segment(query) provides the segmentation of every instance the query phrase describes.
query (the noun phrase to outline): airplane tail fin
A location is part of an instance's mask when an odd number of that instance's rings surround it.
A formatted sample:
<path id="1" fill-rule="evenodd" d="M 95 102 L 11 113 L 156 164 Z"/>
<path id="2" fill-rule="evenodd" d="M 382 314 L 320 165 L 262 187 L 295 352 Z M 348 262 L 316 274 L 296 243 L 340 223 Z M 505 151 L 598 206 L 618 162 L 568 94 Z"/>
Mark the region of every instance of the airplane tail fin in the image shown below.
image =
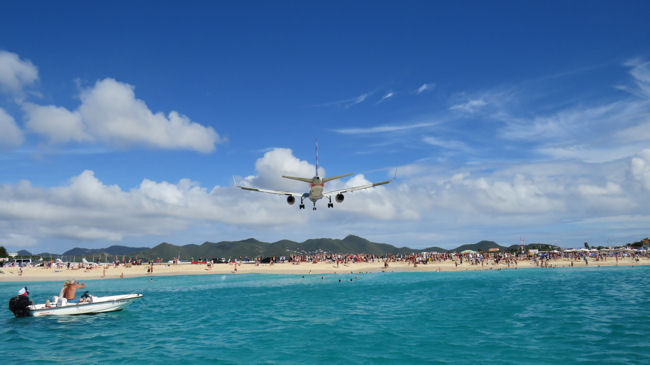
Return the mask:
<path id="1" fill-rule="evenodd" d="M 319 176 L 318 171 L 319 166 L 318 149 L 318 140 L 316 137 L 315 144 L 315 151 L 316 159 L 315 172 L 315 176 L 317 177 Z"/>

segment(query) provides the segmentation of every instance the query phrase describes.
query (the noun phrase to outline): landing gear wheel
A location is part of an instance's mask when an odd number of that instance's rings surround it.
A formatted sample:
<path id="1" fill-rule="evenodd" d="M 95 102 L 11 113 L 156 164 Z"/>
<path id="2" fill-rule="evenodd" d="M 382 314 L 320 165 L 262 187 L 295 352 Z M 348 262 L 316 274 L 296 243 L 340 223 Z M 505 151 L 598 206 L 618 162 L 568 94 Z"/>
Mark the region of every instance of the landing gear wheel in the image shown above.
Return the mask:
<path id="1" fill-rule="evenodd" d="M 300 204 L 299 207 L 299 209 L 305 209 L 305 205 L 304 204 Z"/>
<path id="2" fill-rule="evenodd" d="M 329 199 L 328 208 L 333 208 L 334 204 L 333 206 L 332 200 L 330 195 L 328 198 Z"/>

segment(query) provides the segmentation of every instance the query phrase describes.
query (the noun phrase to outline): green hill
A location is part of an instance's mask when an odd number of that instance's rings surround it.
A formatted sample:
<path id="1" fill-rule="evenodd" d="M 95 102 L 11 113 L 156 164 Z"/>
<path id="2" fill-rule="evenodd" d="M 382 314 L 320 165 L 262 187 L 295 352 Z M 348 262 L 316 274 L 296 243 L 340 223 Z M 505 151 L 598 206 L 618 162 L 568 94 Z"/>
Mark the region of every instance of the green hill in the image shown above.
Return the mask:
<path id="1" fill-rule="evenodd" d="M 310 239 L 300 243 L 288 240 L 283 240 L 271 243 L 262 242 L 252 238 L 240 241 L 205 242 L 201 245 L 190 245 L 180 246 L 164 243 L 152 248 L 135 252 L 129 255 L 150 259 L 159 258 L 167 260 L 180 255 L 182 260 L 205 258 L 230 258 L 247 257 L 251 258 L 258 257 L 284 256 L 323 253 L 352 254 L 362 253 L 383 256 L 389 254 L 404 254 L 420 251 L 404 247 L 398 248 L 389 244 L 375 243 L 357 236 L 351 235 L 341 240 L 326 238 Z"/>
<path id="2" fill-rule="evenodd" d="M 524 251 L 527 251 L 526 252 L 530 249 L 536 249 L 540 251 L 546 251 L 561 250 L 563 249 L 559 246 L 549 244 L 539 243 L 531 243 L 533 244 L 528 244 L 524 245 Z M 520 252 L 522 248 L 521 249 L 521 245 L 510 245 L 506 250 L 506 251 L 511 252 Z"/>
<path id="3" fill-rule="evenodd" d="M 94 249 L 80 248 L 76 247 L 63 253 L 61 256 L 98 256 L 102 255 L 115 256 L 126 255 L 149 249 L 146 247 L 131 247 L 114 245 L 107 248 Z"/>
<path id="4" fill-rule="evenodd" d="M 180 255 L 182 261 L 187 261 L 191 259 L 233 258 L 245 257 L 252 258 L 258 257 L 285 256 L 323 253 L 336 254 L 368 254 L 380 256 L 386 256 L 390 254 L 401 255 L 408 255 L 421 252 L 460 252 L 466 250 L 487 251 L 491 248 L 496 248 L 502 251 L 517 252 L 521 250 L 521 245 L 502 246 L 493 241 L 482 241 L 472 244 L 465 244 L 451 250 L 444 249 L 440 247 L 430 247 L 422 249 L 414 249 L 407 247 L 397 247 L 390 244 L 373 242 L 361 237 L 350 235 L 342 239 L 323 238 L 309 239 L 301 243 L 288 240 L 282 240 L 270 243 L 259 241 L 253 238 L 237 241 L 205 242 L 199 245 L 193 244 L 180 246 L 165 242 L 151 248 L 143 247 L 111 246 L 107 248 L 94 249 L 76 248 L 66 251 L 62 255 L 50 254 L 41 254 L 42 257 L 56 256 L 80 257 L 105 256 L 109 261 L 116 257 L 120 258 L 123 256 L 147 259 L 158 259 L 169 260 Z M 540 243 L 527 244 L 523 249 L 538 249 L 542 251 L 561 250 L 559 246 Z M 29 257 L 29 252 L 18 251 Z"/>
<path id="5" fill-rule="evenodd" d="M 461 252 L 465 250 L 482 251 L 487 251 L 491 248 L 497 248 L 502 251 L 506 249 L 506 247 L 500 245 L 493 241 L 488 241 L 484 240 L 477 243 L 472 244 L 468 244 L 462 245 L 452 250 L 448 250 L 451 252 Z"/>
<path id="6" fill-rule="evenodd" d="M 435 246 L 431 247 L 430 247 L 419 250 L 419 251 L 424 252 L 435 252 L 440 253 L 451 252 L 451 250 L 450 250 Z"/>

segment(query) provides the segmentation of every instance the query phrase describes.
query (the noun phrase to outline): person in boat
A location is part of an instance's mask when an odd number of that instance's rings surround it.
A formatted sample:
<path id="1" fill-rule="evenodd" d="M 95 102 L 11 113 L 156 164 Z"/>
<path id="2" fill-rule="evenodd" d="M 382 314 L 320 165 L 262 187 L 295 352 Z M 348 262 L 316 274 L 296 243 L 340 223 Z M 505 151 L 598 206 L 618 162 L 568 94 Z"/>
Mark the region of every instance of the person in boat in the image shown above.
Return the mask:
<path id="1" fill-rule="evenodd" d="M 13 312 L 16 317 L 25 317 L 30 315 L 30 311 L 28 307 L 33 304 L 29 297 L 29 293 L 26 287 L 22 287 L 18 292 L 18 296 L 11 298 L 9 305 L 9 309 Z"/>
<path id="2" fill-rule="evenodd" d="M 82 289 L 86 288 L 85 283 L 79 283 L 75 280 L 66 280 L 60 296 L 66 298 L 68 302 L 71 302 L 75 300 L 76 294 L 76 290 L 78 289 Z"/>

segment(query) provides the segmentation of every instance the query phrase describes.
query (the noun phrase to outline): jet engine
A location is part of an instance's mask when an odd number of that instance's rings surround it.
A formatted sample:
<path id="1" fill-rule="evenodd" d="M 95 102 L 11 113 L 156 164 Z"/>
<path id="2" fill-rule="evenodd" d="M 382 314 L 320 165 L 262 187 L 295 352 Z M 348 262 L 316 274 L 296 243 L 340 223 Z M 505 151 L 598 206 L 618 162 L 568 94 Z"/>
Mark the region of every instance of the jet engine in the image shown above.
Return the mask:
<path id="1" fill-rule="evenodd" d="M 340 193 L 336 195 L 335 199 L 337 203 L 342 203 L 344 200 L 344 195 Z"/>
<path id="2" fill-rule="evenodd" d="M 289 205 L 293 205 L 295 202 L 295 197 L 291 195 L 290 194 L 287 198 L 287 202 Z"/>

